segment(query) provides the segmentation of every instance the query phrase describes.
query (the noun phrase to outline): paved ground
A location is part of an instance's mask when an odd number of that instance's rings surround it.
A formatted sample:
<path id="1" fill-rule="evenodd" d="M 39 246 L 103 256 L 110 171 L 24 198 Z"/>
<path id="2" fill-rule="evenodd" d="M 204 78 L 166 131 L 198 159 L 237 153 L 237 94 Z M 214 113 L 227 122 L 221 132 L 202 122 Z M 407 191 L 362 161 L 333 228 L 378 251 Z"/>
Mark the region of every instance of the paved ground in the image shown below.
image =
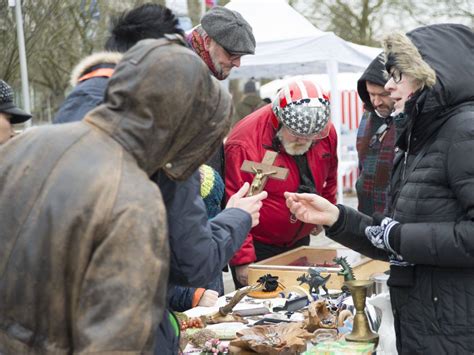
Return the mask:
<path id="1" fill-rule="evenodd" d="M 322 234 L 315 236 L 311 236 L 310 246 L 327 247 L 335 247 L 340 246 L 339 244 L 334 242 L 330 239 L 326 237 Z M 224 283 L 224 290 L 226 294 L 235 290 L 230 271 L 223 273 Z M 357 198 L 351 195 L 347 196 L 345 194 L 344 199 L 344 204 L 354 208 L 358 207 L 357 206 Z"/>

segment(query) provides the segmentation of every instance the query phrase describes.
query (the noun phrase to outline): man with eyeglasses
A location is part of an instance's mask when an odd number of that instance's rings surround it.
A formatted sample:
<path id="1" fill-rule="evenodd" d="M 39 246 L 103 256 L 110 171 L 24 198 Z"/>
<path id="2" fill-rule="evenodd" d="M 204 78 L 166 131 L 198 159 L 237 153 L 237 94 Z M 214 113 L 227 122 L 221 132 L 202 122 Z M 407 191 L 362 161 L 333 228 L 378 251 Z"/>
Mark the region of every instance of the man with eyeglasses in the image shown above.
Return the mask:
<path id="1" fill-rule="evenodd" d="M 357 148 L 359 160 L 359 175 L 356 185 L 358 200 L 358 210 L 366 214 L 371 215 L 375 212 L 383 213 L 388 203 L 388 187 L 393 163 L 397 126 L 401 125 L 401 117 L 394 118 L 392 114 L 394 107 L 394 102 L 389 93 L 384 88 L 387 79 L 384 75 L 383 55 L 379 55 L 372 61 L 358 81 L 358 94 L 364 104 L 365 111 L 361 120 L 357 136 Z"/>
<path id="2" fill-rule="evenodd" d="M 234 194 L 244 182 L 252 182 L 254 175 L 240 170 L 244 160 L 260 162 L 267 151 L 279 152 L 273 165 L 290 170 L 287 179 L 283 181 L 269 178 L 264 188 L 269 193 L 260 211 L 260 224 L 252 229 L 240 250 L 235 254 L 230 263 L 236 289 L 248 284 L 248 264 L 271 257 L 301 246 L 309 244 L 311 231 L 317 226 L 296 221 L 285 205 L 284 191 L 316 193 L 335 203 L 336 201 L 337 167 L 337 137 L 335 129 L 330 121 L 330 108 L 328 97 L 318 85 L 308 80 L 296 80 L 283 87 L 279 92 L 273 103 L 263 107 L 239 121 L 231 132 L 225 144 L 226 174 L 226 193 L 228 197 Z"/>
<path id="3" fill-rule="evenodd" d="M 240 13 L 221 6 L 215 6 L 204 15 L 201 20 L 201 24 L 194 28 L 187 36 L 187 41 L 192 48 L 202 59 L 206 63 L 210 70 L 217 79 L 222 80 L 227 79 L 233 67 L 239 67 L 242 55 L 254 55 L 256 43 L 253 33 L 252 28 Z"/>

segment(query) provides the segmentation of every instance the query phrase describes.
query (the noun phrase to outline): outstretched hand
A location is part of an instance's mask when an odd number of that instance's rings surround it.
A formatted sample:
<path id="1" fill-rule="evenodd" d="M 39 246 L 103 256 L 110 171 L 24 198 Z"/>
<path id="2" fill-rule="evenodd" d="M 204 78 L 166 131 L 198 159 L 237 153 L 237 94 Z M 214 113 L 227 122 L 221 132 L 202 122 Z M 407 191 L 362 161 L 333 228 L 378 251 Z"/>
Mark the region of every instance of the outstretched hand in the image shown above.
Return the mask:
<path id="1" fill-rule="evenodd" d="M 252 227 L 255 227 L 259 222 L 260 212 L 259 214 L 260 209 L 263 205 L 262 200 L 266 198 L 268 194 L 265 190 L 256 195 L 249 197 L 245 197 L 248 191 L 250 186 L 248 182 L 245 182 L 243 186 L 233 195 L 229 198 L 226 208 L 239 208 L 247 212 L 251 215 L 252 221 Z"/>
<path id="2" fill-rule="evenodd" d="M 299 193 L 295 193 L 285 192 L 286 204 L 292 213 L 300 220 L 304 222 L 319 225 L 332 226 L 337 220 L 339 216 L 339 209 L 330 202 L 322 197 L 315 194 Z"/>

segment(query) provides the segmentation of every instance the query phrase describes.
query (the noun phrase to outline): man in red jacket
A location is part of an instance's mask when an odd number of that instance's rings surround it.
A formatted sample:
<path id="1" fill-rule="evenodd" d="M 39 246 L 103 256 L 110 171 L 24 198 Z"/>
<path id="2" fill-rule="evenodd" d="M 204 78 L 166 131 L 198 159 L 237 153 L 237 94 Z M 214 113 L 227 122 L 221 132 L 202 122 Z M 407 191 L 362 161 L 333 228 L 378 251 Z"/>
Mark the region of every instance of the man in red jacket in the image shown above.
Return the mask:
<path id="1" fill-rule="evenodd" d="M 252 182 L 254 174 L 241 171 L 243 160 L 261 162 L 266 151 L 276 151 L 278 155 L 273 165 L 288 169 L 288 177 L 283 181 L 270 178 L 264 188 L 269 194 L 260 211 L 260 224 L 252 229 L 243 245 L 230 262 L 236 289 L 247 284 L 248 264 L 259 261 L 309 243 L 311 230 L 316 226 L 297 221 L 292 216 L 285 203 L 284 192 L 289 191 L 311 192 L 319 194 L 333 203 L 336 203 L 337 166 L 337 135 L 333 125 L 329 122 L 330 114 L 328 97 L 318 85 L 308 80 L 297 80 L 287 85 L 280 90 L 273 103 L 265 106 L 246 117 L 237 124 L 231 132 L 225 144 L 226 174 L 226 196 L 230 197 L 246 182 Z"/>

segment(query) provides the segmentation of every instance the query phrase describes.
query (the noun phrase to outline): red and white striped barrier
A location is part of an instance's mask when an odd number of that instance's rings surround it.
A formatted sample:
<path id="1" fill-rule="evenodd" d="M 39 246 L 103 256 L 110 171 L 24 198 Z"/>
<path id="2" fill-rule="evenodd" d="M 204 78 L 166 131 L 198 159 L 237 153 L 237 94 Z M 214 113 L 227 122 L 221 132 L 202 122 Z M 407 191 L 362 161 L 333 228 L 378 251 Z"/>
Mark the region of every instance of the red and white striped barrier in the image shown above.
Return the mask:
<path id="1" fill-rule="evenodd" d="M 363 112 L 363 104 L 358 95 L 357 90 L 343 90 L 341 93 L 341 122 L 346 131 L 357 131 Z M 357 164 L 354 166 L 347 170 L 342 179 L 344 191 L 353 191 L 355 188 L 355 184 L 359 173 Z M 354 146 L 355 148 L 355 142 L 353 142 Z"/>

